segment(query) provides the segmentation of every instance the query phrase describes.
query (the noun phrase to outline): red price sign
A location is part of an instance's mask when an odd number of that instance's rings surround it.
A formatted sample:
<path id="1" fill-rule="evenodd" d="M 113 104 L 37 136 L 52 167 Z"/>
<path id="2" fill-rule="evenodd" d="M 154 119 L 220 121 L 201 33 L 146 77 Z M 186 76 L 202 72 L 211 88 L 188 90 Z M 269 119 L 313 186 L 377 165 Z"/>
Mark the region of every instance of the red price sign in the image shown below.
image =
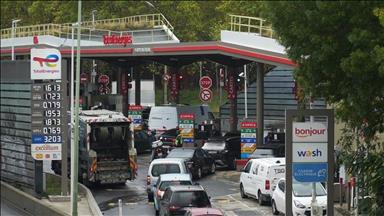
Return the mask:
<path id="1" fill-rule="evenodd" d="M 171 87 L 171 94 L 175 96 L 179 94 L 179 86 L 178 77 L 176 73 L 172 73 L 171 76 L 170 89 Z"/>
<path id="2" fill-rule="evenodd" d="M 233 76 L 229 76 L 228 81 L 228 99 L 234 99 L 236 96 L 235 79 L 235 77 Z"/>

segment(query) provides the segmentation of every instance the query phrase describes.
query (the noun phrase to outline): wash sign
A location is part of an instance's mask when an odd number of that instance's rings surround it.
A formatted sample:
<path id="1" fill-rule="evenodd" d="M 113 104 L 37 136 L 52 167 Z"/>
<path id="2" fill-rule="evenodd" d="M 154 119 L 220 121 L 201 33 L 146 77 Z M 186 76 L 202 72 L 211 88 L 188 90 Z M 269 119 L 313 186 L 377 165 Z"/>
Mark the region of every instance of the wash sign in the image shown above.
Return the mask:
<path id="1" fill-rule="evenodd" d="M 294 122 L 292 129 L 292 149 L 293 175 L 296 180 L 300 182 L 324 182 L 327 180 L 328 166 L 327 168 L 328 150 L 328 136 L 327 125 L 317 122 Z"/>

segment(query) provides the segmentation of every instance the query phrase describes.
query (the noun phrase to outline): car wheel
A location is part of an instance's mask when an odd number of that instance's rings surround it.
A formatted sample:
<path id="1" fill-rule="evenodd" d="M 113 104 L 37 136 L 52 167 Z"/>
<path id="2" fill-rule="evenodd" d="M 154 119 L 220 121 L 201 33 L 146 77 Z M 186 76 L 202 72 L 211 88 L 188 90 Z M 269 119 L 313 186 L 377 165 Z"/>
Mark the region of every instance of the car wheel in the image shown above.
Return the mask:
<path id="1" fill-rule="evenodd" d="M 215 173 L 216 169 L 215 163 L 214 162 L 211 166 L 210 173 L 213 174 Z"/>
<path id="2" fill-rule="evenodd" d="M 152 194 L 148 194 L 147 198 L 148 196 L 148 202 L 153 202 L 154 200 L 153 194 L 151 195 Z"/>
<path id="3" fill-rule="evenodd" d="M 279 212 L 276 207 L 275 201 L 273 199 L 272 202 L 272 212 L 274 215 L 278 215 L 279 213 Z"/>
<path id="4" fill-rule="evenodd" d="M 247 198 L 247 196 L 244 191 L 243 185 L 241 183 L 240 185 L 240 193 L 242 198 Z"/>
<path id="5" fill-rule="evenodd" d="M 264 205 L 263 196 L 261 193 L 261 191 L 258 191 L 258 197 L 257 195 L 259 205 Z"/>

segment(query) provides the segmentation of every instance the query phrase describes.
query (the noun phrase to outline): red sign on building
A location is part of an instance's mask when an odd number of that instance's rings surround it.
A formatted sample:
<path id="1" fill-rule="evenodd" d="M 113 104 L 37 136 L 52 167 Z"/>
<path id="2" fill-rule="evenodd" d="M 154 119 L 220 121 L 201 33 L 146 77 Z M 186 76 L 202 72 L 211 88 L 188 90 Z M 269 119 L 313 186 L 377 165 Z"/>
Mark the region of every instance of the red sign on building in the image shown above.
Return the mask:
<path id="1" fill-rule="evenodd" d="M 125 46 L 129 44 L 132 44 L 132 36 L 130 35 L 124 35 L 120 36 L 116 35 L 104 35 L 103 38 L 104 45 L 121 45 Z"/>
<path id="2" fill-rule="evenodd" d="M 177 96 L 179 93 L 179 82 L 178 77 L 176 73 L 172 73 L 171 76 L 171 80 L 170 84 L 171 94 L 173 96 Z"/>

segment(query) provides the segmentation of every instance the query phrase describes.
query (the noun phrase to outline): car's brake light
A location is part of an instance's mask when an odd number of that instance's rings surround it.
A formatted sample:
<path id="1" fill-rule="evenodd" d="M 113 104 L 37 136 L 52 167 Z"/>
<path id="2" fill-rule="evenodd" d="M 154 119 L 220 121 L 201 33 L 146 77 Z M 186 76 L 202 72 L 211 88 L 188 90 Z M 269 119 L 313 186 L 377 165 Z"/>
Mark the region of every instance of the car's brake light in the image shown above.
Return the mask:
<path id="1" fill-rule="evenodd" d="M 151 179 L 149 175 L 147 175 L 147 185 L 150 185 Z"/>
<path id="2" fill-rule="evenodd" d="M 179 209 L 180 207 L 172 205 L 172 206 L 169 207 L 169 211 L 175 211 Z"/>
<path id="3" fill-rule="evenodd" d="M 269 190 L 270 188 L 270 182 L 271 181 L 267 180 L 265 182 L 265 190 Z"/>

